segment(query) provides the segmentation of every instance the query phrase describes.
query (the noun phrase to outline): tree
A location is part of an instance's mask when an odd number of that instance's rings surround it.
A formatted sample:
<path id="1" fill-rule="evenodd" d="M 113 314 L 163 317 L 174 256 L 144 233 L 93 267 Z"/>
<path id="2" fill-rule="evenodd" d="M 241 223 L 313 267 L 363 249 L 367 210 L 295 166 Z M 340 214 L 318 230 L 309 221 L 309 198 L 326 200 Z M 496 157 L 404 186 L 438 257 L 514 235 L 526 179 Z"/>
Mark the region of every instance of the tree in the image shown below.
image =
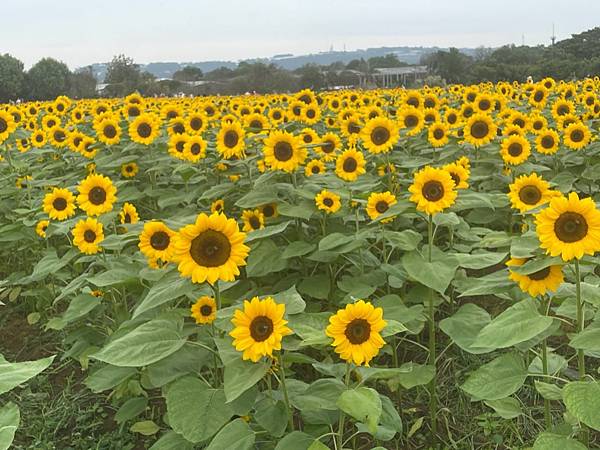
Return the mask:
<path id="1" fill-rule="evenodd" d="M 90 66 L 78 70 L 71 74 L 69 96 L 73 98 L 90 98 L 96 96 L 96 87 L 97 81 L 93 73 L 92 67 Z"/>
<path id="2" fill-rule="evenodd" d="M 4 103 L 17 98 L 22 92 L 25 76 L 23 71 L 24 67 L 22 62 L 8 54 L 0 55 L 0 103 Z"/>
<path id="3" fill-rule="evenodd" d="M 202 79 L 204 74 L 200 68 L 192 66 L 185 66 L 185 67 L 177 71 L 173 75 L 173 79 L 179 81 L 185 81 L 189 82 L 194 81 L 198 81 Z"/>
<path id="4" fill-rule="evenodd" d="M 50 100 L 62 95 L 68 94 L 70 77 L 71 73 L 65 64 L 52 58 L 43 58 L 32 67 L 27 73 L 25 77 L 25 97 L 36 100 Z"/>
<path id="5" fill-rule="evenodd" d="M 379 56 L 373 57 L 368 59 L 368 64 L 370 68 L 392 68 L 403 67 L 408 66 L 408 64 L 399 60 L 396 54 L 391 53 L 384 56 Z"/>
<path id="6" fill-rule="evenodd" d="M 298 83 L 300 89 L 309 88 L 313 90 L 318 90 L 324 88 L 326 85 L 326 79 L 319 65 L 312 64 L 307 64 L 295 70 L 295 73 L 300 76 Z"/>
<path id="7" fill-rule="evenodd" d="M 440 76 L 448 83 L 459 83 L 466 79 L 472 62 L 472 58 L 462 53 L 456 48 L 450 48 L 449 51 L 438 51 L 428 55 L 423 58 L 422 62 L 426 64 L 431 72 Z"/>
<path id="8" fill-rule="evenodd" d="M 136 91 L 141 91 L 147 81 L 143 79 L 139 66 L 130 58 L 122 54 L 113 57 L 107 68 L 105 83 L 109 85 L 105 89 L 105 93 L 111 96 L 124 96 L 132 93 Z"/>

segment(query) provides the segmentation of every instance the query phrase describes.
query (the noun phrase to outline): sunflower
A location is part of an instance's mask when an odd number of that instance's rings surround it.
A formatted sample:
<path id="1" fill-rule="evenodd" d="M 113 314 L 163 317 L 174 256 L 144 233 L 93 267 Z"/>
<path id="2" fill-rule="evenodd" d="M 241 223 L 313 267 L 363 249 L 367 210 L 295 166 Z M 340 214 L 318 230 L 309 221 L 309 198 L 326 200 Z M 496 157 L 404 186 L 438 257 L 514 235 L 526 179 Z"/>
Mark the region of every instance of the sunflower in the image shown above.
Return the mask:
<path id="1" fill-rule="evenodd" d="M 130 163 L 123 164 L 121 167 L 121 172 L 122 176 L 126 178 L 130 178 L 134 177 L 138 173 L 139 169 L 138 165 L 134 162 L 130 162 Z"/>
<path id="2" fill-rule="evenodd" d="M 315 201 L 316 207 L 320 210 L 324 211 L 329 214 L 337 212 L 341 207 L 341 200 L 340 196 L 324 189 L 315 196 Z"/>
<path id="3" fill-rule="evenodd" d="M 260 210 L 257 209 L 253 210 L 249 210 L 243 211 L 242 217 L 244 224 L 242 231 L 247 232 L 257 230 L 264 228 L 264 224 L 265 220 L 264 214 L 260 212 Z"/>
<path id="4" fill-rule="evenodd" d="M 136 224 L 139 220 L 139 216 L 135 207 L 132 203 L 125 202 L 122 209 L 119 213 L 120 224 Z"/>
<path id="5" fill-rule="evenodd" d="M 278 212 L 277 205 L 276 203 L 268 203 L 270 204 L 266 204 L 259 207 L 261 213 L 264 215 L 265 219 L 272 218 L 274 218 L 278 216 Z"/>
<path id="6" fill-rule="evenodd" d="M 0 143 L 4 142 L 16 128 L 16 123 L 15 125 L 14 119 L 12 115 L 6 111 L 0 110 Z"/>
<path id="7" fill-rule="evenodd" d="M 216 138 L 217 150 L 224 158 L 229 159 L 236 157 L 240 158 L 244 156 L 245 144 L 244 136 L 245 137 L 243 129 L 240 123 L 236 121 L 231 123 L 222 123 Z"/>
<path id="8" fill-rule="evenodd" d="M 517 165 L 521 164 L 527 160 L 531 153 L 531 146 L 528 140 L 522 136 L 518 135 L 510 135 L 502 141 L 500 153 L 505 163 L 511 165 Z"/>
<path id="9" fill-rule="evenodd" d="M 383 308 L 376 308 L 369 302 L 360 300 L 353 304 L 349 304 L 343 309 L 338 310 L 336 314 L 330 317 L 329 324 L 326 329 L 326 335 L 333 338 L 332 345 L 343 360 L 356 364 L 369 366 L 369 362 L 376 356 L 385 343 L 380 333 L 388 323 L 383 318 Z"/>
<path id="10" fill-rule="evenodd" d="M 319 107 L 315 104 L 311 104 L 302 108 L 301 121 L 309 125 L 313 125 L 319 121 L 321 117 L 321 111 Z"/>
<path id="11" fill-rule="evenodd" d="M 383 164 L 377 167 L 377 172 L 380 177 L 383 177 L 387 175 L 391 175 L 395 173 L 396 172 L 396 168 L 394 164 L 390 162 L 390 163 Z"/>
<path id="12" fill-rule="evenodd" d="M 509 187 L 509 191 L 508 196 L 513 208 L 519 210 L 522 214 L 548 202 L 559 193 L 550 189 L 550 184 L 535 173 L 529 175 L 523 175 L 517 178 Z"/>
<path id="13" fill-rule="evenodd" d="M 81 252 L 87 254 L 94 254 L 99 252 L 100 248 L 99 244 L 103 241 L 104 237 L 103 229 L 103 225 L 95 219 L 89 217 L 84 220 L 79 220 L 72 231 L 74 237 L 73 241 L 74 245 L 78 247 Z"/>
<path id="14" fill-rule="evenodd" d="M 160 120 L 154 115 L 147 113 L 143 113 L 130 123 L 129 128 L 129 135 L 132 141 L 145 145 L 149 145 L 158 137 L 160 129 Z"/>
<path id="15" fill-rule="evenodd" d="M 185 121 L 185 126 L 187 131 L 192 134 L 198 134 L 204 131 L 208 125 L 208 120 L 202 112 L 197 111 L 188 115 Z"/>
<path id="16" fill-rule="evenodd" d="M 267 297 L 262 300 L 255 296 L 251 301 L 245 300 L 243 310 L 237 308 L 234 312 L 234 316 L 231 321 L 235 327 L 229 334 L 234 338 L 233 345 L 237 351 L 243 352 L 242 359 L 257 362 L 264 356 L 273 357 L 273 350 L 280 350 L 283 337 L 293 333 L 286 325 L 287 321 L 283 319 L 285 311 L 285 305 L 276 303 L 272 297 Z"/>
<path id="17" fill-rule="evenodd" d="M 87 175 L 87 177 L 81 181 L 78 187 L 79 194 L 77 200 L 79 207 L 90 216 L 96 216 L 111 211 L 116 200 L 116 195 L 117 190 L 108 177 L 97 174 Z"/>
<path id="18" fill-rule="evenodd" d="M 194 163 L 198 161 L 206 156 L 206 152 L 207 144 L 205 140 L 200 136 L 194 135 L 196 136 L 190 136 L 184 146 L 184 151 L 183 155 L 186 160 Z"/>
<path id="19" fill-rule="evenodd" d="M 373 193 L 368 197 L 367 204 L 367 213 L 372 220 L 377 219 L 381 215 L 387 212 L 389 208 L 393 205 L 397 203 L 396 198 L 391 192 L 388 191 L 380 193 Z"/>
<path id="20" fill-rule="evenodd" d="M 325 173 L 326 169 L 325 165 L 321 160 L 315 159 L 309 161 L 305 167 L 305 176 L 309 177 L 315 175 Z"/>
<path id="21" fill-rule="evenodd" d="M 308 145 L 315 144 L 318 140 L 319 138 L 317 133 L 311 128 L 304 128 L 301 132 L 299 137 L 301 141 L 304 145 Z"/>
<path id="22" fill-rule="evenodd" d="M 265 146 L 263 152 L 265 164 L 273 170 L 282 170 L 288 172 L 292 172 L 297 169 L 299 165 L 303 163 L 307 155 L 306 149 L 302 147 L 298 138 L 288 132 L 282 131 L 273 131 L 264 142 Z"/>
<path id="23" fill-rule="evenodd" d="M 478 113 L 469 117 L 464 128 L 464 137 L 467 142 L 477 147 L 487 144 L 495 137 L 496 133 L 497 127 L 492 119 L 488 114 Z"/>
<path id="24" fill-rule="evenodd" d="M 358 177 L 366 172 L 365 167 L 366 163 L 362 152 L 352 149 L 348 149 L 338 156 L 336 162 L 336 167 L 335 172 L 338 177 L 346 181 L 355 181 Z"/>
<path id="25" fill-rule="evenodd" d="M 200 296 L 196 301 L 191 307 L 191 317 L 194 318 L 197 324 L 210 324 L 216 319 L 217 309 L 217 305 L 215 300 L 213 297 L 205 296 Z"/>
<path id="26" fill-rule="evenodd" d="M 552 265 L 529 274 L 520 274 L 509 269 L 509 279 L 518 283 L 521 290 L 533 297 L 546 294 L 547 291 L 556 291 L 560 284 L 564 281 L 564 277 L 561 265 Z M 529 260 L 520 258 L 511 258 L 505 263 L 509 267 L 521 266 Z"/>
<path id="27" fill-rule="evenodd" d="M 335 159 L 337 150 L 341 147 L 341 140 L 337 134 L 329 132 L 321 137 L 320 142 L 321 146 L 317 148 L 317 151 L 322 154 L 323 161 L 331 161 Z"/>
<path id="28" fill-rule="evenodd" d="M 552 256 L 561 256 L 564 261 L 568 261 L 574 258 L 580 259 L 585 253 L 591 255 L 600 250 L 600 212 L 591 198 L 579 199 L 577 193 L 571 192 L 568 197 L 555 197 L 550 201 L 549 206 L 536 215 L 536 231 L 542 248 Z"/>
<path id="29" fill-rule="evenodd" d="M 54 188 L 51 193 L 46 194 L 43 201 L 43 209 L 51 219 L 61 221 L 71 217 L 75 214 L 75 197 L 68 189 Z"/>
<path id="30" fill-rule="evenodd" d="M 587 146 L 591 139 L 591 134 L 589 128 L 581 122 L 576 122 L 578 123 L 573 123 L 567 126 L 563 133 L 564 139 L 564 144 L 569 148 L 573 150 L 579 150 Z"/>
<path id="31" fill-rule="evenodd" d="M 457 193 L 452 176 L 445 170 L 427 166 L 415 174 L 413 184 L 408 188 L 412 195 L 409 199 L 415 203 L 417 210 L 433 215 L 451 206 L 456 201 Z"/>
<path id="32" fill-rule="evenodd" d="M 536 149 L 539 153 L 546 154 L 553 154 L 557 152 L 559 147 L 560 139 L 559 134 L 555 130 L 551 129 L 544 129 L 539 132 L 537 136 L 535 141 L 536 145 Z"/>
<path id="33" fill-rule="evenodd" d="M 50 222 L 47 220 L 40 220 L 36 225 L 35 232 L 42 238 L 46 238 L 46 234 L 47 226 L 48 228 Z"/>
<path id="34" fill-rule="evenodd" d="M 453 180 L 455 185 L 455 189 L 467 189 L 469 186 L 468 181 L 470 174 L 469 169 L 457 162 L 456 162 L 445 165 L 443 168 L 445 170 L 449 173 Z"/>
<path id="35" fill-rule="evenodd" d="M 268 128 L 269 128 L 269 123 L 267 118 L 263 115 L 259 113 L 252 113 L 244 116 L 244 124 L 246 128 L 250 129 L 249 131 L 255 133 L 259 133 Z"/>
<path id="36" fill-rule="evenodd" d="M 367 121 L 360 134 L 363 144 L 368 151 L 375 154 L 388 152 L 398 142 L 399 136 L 399 130 L 395 122 L 385 117 L 378 117 Z"/>
<path id="37" fill-rule="evenodd" d="M 47 138 L 46 134 L 43 130 L 39 129 L 33 132 L 30 138 L 32 146 L 39 148 L 43 147 L 46 143 L 47 142 Z M 1 143 L 1 139 L 0 137 L 0 141 Z"/>
<path id="38" fill-rule="evenodd" d="M 431 145 L 436 148 L 442 147 L 448 142 L 449 138 L 448 131 L 450 127 L 442 122 L 435 122 L 429 126 L 428 135 L 428 140 Z"/>
<path id="39" fill-rule="evenodd" d="M 168 151 L 170 155 L 176 158 L 181 160 L 185 159 L 184 150 L 185 152 L 185 146 L 191 137 L 185 134 L 174 134 L 169 137 L 168 146 Z"/>
<path id="40" fill-rule="evenodd" d="M 107 117 L 100 122 L 96 127 L 96 133 L 98 140 L 108 145 L 114 145 L 119 143 L 121 134 L 121 129 L 119 126 L 118 121 L 111 117 Z"/>
<path id="41" fill-rule="evenodd" d="M 141 252 L 149 259 L 159 259 L 166 262 L 171 261 L 174 250 L 177 233 L 160 221 L 152 221 L 144 224 L 144 227 L 139 237 L 139 242 L 138 246 Z"/>
<path id="42" fill-rule="evenodd" d="M 179 236 L 175 245 L 175 258 L 179 262 L 178 269 L 183 277 L 191 277 L 193 283 L 202 283 L 206 281 L 213 285 L 217 280 L 233 281 L 239 273 L 239 266 L 244 266 L 250 249 L 243 243 L 246 235 L 240 231 L 236 219 L 228 219 L 224 214 L 214 213 L 209 216 L 203 213 L 197 216 L 196 222 L 180 229 Z"/>
<path id="43" fill-rule="evenodd" d="M 48 130 L 47 134 L 50 142 L 55 148 L 63 148 L 67 145 L 68 141 L 68 133 L 66 129 L 59 126 L 55 126 Z"/>
<path id="44" fill-rule="evenodd" d="M 224 211 L 225 205 L 224 200 L 220 199 L 218 199 L 211 203 L 211 213 L 221 213 Z"/>

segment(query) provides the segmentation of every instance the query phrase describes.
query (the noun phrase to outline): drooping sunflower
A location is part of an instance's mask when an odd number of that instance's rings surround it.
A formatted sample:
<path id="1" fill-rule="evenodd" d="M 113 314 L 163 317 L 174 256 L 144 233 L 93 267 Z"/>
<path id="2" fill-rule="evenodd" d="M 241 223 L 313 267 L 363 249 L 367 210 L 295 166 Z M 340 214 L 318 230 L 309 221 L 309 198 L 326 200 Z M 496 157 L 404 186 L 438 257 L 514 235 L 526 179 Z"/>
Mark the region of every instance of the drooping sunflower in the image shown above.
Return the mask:
<path id="1" fill-rule="evenodd" d="M 139 216 L 137 210 L 133 204 L 125 202 L 122 209 L 119 213 L 120 224 L 136 224 L 139 220 Z"/>
<path id="2" fill-rule="evenodd" d="M 367 206 L 366 210 L 371 220 L 375 220 L 381 215 L 388 211 L 391 206 L 397 203 L 396 198 L 391 192 L 388 191 L 380 193 L 373 193 L 369 195 L 367 202 Z"/>
<path id="3" fill-rule="evenodd" d="M 43 201 L 43 209 L 51 219 L 61 221 L 71 217 L 75 214 L 75 197 L 68 189 L 58 188 L 54 188 L 51 193 L 46 194 Z"/>
<path id="4" fill-rule="evenodd" d="M 50 223 L 48 220 L 40 220 L 36 225 L 35 232 L 36 230 L 36 234 L 42 238 L 46 238 L 46 230 Z"/>
<path id="5" fill-rule="evenodd" d="M 585 254 L 592 255 L 600 250 L 600 212 L 591 198 L 579 199 L 577 193 L 572 192 L 566 197 L 562 196 L 553 198 L 550 202 L 549 206 L 536 215 L 536 231 L 542 248 L 552 256 L 561 256 L 564 261 L 568 261 L 574 258 L 580 259 Z"/>
<path id="6" fill-rule="evenodd" d="M 243 211 L 242 215 L 242 219 L 244 223 L 243 230 L 241 231 L 248 232 L 264 228 L 265 218 L 263 213 L 258 209 L 253 210 L 247 210 Z"/>
<path id="7" fill-rule="evenodd" d="M 307 151 L 301 144 L 299 139 L 290 133 L 278 130 L 271 132 L 264 142 L 265 146 L 263 152 L 265 163 L 272 170 L 282 170 L 288 172 L 293 172 L 303 163 L 307 155 Z"/>
<path id="8" fill-rule="evenodd" d="M 510 135 L 502 141 L 500 153 L 505 163 L 511 165 L 517 165 L 521 164 L 527 160 L 531 154 L 531 146 L 529 142 L 525 137 L 518 135 Z"/>
<path id="9" fill-rule="evenodd" d="M 292 330 L 287 327 L 287 321 L 283 319 L 285 312 L 285 305 L 276 303 L 272 297 L 267 297 L 262 300 L 255 296 L 251 301 L 245 300 L 243 310 L 237 308 L 231 321 L 235 327 L 229 334 L 234 338 L 233 345 L 237 351 L 243 352 L 242 359 L 257 362 L 264 356 L 273 357 L 273 350 L 281 350 L 281 343 L 284 336 L 292 334 Z"/>
<path id="10" fill-rule="evenodd" d="M 569 124 L 564 131 L 563 136 L 563 140 L 565 145 L 572 150 L 579 150 L 587 146 L 591 139 L 591 133 L 588 127 L 584 124 L 580 122 Z"/>
<path id="11" fill-rule="evenodd" d="M 277 205 L 276 203 L 271 203 L 263 205 L 259 208 L 262 214 L 264 215 L 265 219 L 274 218 L 278 216 L 278 212 Z"/>
<path id="12" fill-rule="evenodd" d="M 79 207 L 90 216 L 96 216 L 111 211 L 114 203 L 117 199 L 116 195 L 117 189 L 108 177 L 98 174 L 91 174 L 81 181 L 78 187 L 79 194 L 77 200 Z"/>
<path id="13" fill-rule="evenodd" d="M 211 213 L 220 213 L 224 212 L 225 204 L 223 199 L 218 199 L 214 201 L 213 201 L 211 205 Z"/>
<path id="14" fill-rule="evenodd" d="M 139 242 L 138 246 L 141 252 L 149 259 L 161 260 L 167 262 L 172 260 L 173 253 L 175 249 L 175 241 L 177 236 L 176 232 L 172 230 L 162 222 L 158 221 L 152 221 L 144 224 L 144 227 L 139 237 Z"/>
<path id="15" fill-rule="evenodd" d="M 337 157 L 335 173 L 340 178 L 346 181 L 355 181 L 358 177 L 366 172 L 365 166 L 366 162 L 362 152 L 354 149 L 347 149 Z"/>
<path id="16" fill-rule="evenodd" d="M 467 189 L 469 186 L 468 181 L 470 174 L 469 170 L 462 165 L 456 162 L 445 165 L 443 168 L 445 170 L 449 173 L 453 180 L 455 185 L 455 189 Z"/>
<path id="17" fill-rule="evenodd" d="M 216 302 L 214 298 L 209 296 L 200 296 L 197 300 L 191 307 L 191 315 L 195 320 L 197 324 L 211 324 L 216 318 L 217 310 L 217 306 Z"/>
<path id="18" fill-rule="evenodd" d="M 236 157 L 240 158 L 244 156 L 245 144 L 245 136 L 244 131 L 240 123 L 236 121 L 231 123 L 221 123 L 221 127 L 217 135 L 216 141 L 217 145 L 217 150 L 224 158 L 229 159 Z"/>
<path id="19" fill-rule="evenodd" d="M 453 179 L 449 172 L 445 170 L 427 166 L 415 174 L 413 184 L 408 188 L 412 195 L 409 199 L 415 203 L 417 210 L 433 215 L 453 205 L 457 197 L 457 193 Z"/>
<path id="20" fill-rule="evenodd" d="M 305 167 L 305 176 L 309 177 L 315 175 L 321 174 L 325 172 L 326 170 L 325 164 L 320 160 L 318 159 L 313 159 L 308 162 Z"/>
<path id="21" fill-rule="evenodd" d="M 546 294 L 549 291 L 556 291 L 560 284 L 564 281 L 564 277 L 561 265 L 551 265 L 529 274 L 520 274 L 509 269 L 509 279 L 519 284 L 520 289 L 533 297 Z M 522 258 L 511 258 L 505 263 L 509 267 L 521 266 L 529 260 Z"/>
<path id="22" fill-rule="evenodd" d="M 315 203 L 318 209 L 324 211 L 329 214 L 337 212 L 341 207 L 341 200 L 340 196 L 334 193 L 328 191 L 324 189 L 318 193 L 315 197 Z"/>
<path id="23" fill-rule="evenodd" d="M 374 307 L 370 302 L 360 300 L 353 304 L 349 304 L 343 309 L 338 310 L 336 314 L 330 317 L 329 324 L 326 329 L 326 335 L 334 339 L 332 345 L 343 360 L 359 365 L 369 366 L 369 362 L 377 355 L 385 343 L 380 333 L 388 323 L 383 318 L 383 309 Z"/>
<path id="24" fill-rule="evenodd" d="M 370 152 L 374 154 L 385 153 L 391 150 L 394 145 L 398 142 L 399 136 L 399 128 L 395 122 L 385 117 L 376 117 L 376 118 L 369 120 L 365 125 L 360 134 L 364 147 Z"/>
<path id="25" fill-rule="evenodd" d="M 546 154 L 553 154 L 557 152 L 559 147 L 560 139 L 559 134 L 555 130 L 551 129 L 544 129 L 539 132 L 537 136 L 535 141 L 536 145 L 536 149 L 539 153 Z"/>
<path id="26" fill-rule="evenodd" d="M 463 132 L 465 141 L 477 147 L 487 144 L 496 136 L 497 127 L 493 120 L 489 115 L 481 113 L 471 115 L 466 122 Z"/>
<path id="27" fill-rule="evenodd" d="M 94 254 L 100 252 L 100 243 L 104 240 L 103 225 L 95 219 L 89 217 L 79 221 L 77 223 L 72 231 L 74 237 L 73 241 L 74 245 L 78 247 L 81 252 L 87 254 Z"/>
<path id="28" fill-rule="evenodd" d="M 517 178 L 509 187 L 509 193 L 507 194 L 510 200 L 512 207 L 524 213 L 548 202 L 559 193 L 550 189 L 549 183 L 535 173 L 528 175 L 523 175 Z"/>
<path id="29" fill-rule="evenodd" d="M 206 152 L 207 144 L 205 140 L 200 136 L 194 135 L 196 136 L 190 136 L 184 146 L 184 151 L 183 155 L 186 160 L 192 162 L 197 162 L 206 156 Z"/>
<path id="30" fill-rule="evenodd" d="M 160 130 L 160 119 L 155 115 L 148 113 L 143 113 L 130 123 L 129 128 L 129 135 L 132 141 L 145 145 L 150 145 L 158 137 Z"/>
<path id="31" fill-rule="evenodd" d="M 130 178 L 134 177 L 138 173 L 139 169 L 138 165 L 134 162 L 130 162 L 130 163 L 123 164 L 121 167 L 121 172 L 122 176 L 126 178 Z"/>
<path id="32" fill-rule="evenodd" d="M 175 258 L 179 262 L 178 269 L 183 277 L 191 277 L 193 283 L 201 283 L 207 281 L 212 285 L 218 280 L 233 281 L 239 273 L 239 267 L 245 265 L 249 251 L 249 247 L 243 244 L 246 234 L 240 231 L 235 219 L 227 218 L 224 214 L 214 213 L 209 216 L 203 213 L 198 215 L 195 223 L 185 226 L 179 230 L 179 235 L 175 247 Z"/>

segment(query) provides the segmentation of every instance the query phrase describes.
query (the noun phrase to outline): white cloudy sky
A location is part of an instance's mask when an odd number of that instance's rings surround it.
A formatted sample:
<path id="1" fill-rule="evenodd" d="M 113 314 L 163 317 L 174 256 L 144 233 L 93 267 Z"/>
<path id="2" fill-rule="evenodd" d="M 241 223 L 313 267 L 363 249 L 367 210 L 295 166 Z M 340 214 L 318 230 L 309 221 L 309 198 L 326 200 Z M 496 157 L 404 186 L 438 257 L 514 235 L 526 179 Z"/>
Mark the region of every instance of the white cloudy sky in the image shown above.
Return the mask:
<path id="1" fill-rule="evenodd" d="M 156 61 L 182 61 L 227 60 L 271 56 L 278 53 L 302 54 L 327 50 L 332 46 L 337 50 L 384 46 L 415 45 L 449 47 L 498 46 L 507 43 L 521 44 L 523 34 L 526 45 L 549 43 L 553 22 L 559 39 L 568 37 L 572 34 L 600 25 L 600 0 L 264 0 L 4 0 L 1 8 L 3 17 L 0 33 L 0 53 L 8 52 L 22 60 L 28 67 L 44 56 L 51 56 L 66 62 L 71 68 L 110 60 L 114 54 L 124 53 L 141 63 Z"/>

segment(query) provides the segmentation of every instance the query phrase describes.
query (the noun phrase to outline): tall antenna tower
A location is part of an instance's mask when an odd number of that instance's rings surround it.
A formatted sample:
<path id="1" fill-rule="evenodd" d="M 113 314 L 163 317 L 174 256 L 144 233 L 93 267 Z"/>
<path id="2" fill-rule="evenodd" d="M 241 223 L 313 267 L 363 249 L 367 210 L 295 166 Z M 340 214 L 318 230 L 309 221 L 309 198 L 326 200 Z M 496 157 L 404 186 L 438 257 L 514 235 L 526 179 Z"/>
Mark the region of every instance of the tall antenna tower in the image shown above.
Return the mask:
<path id="1" fill-rule="evenodd" d="M 556 41 L 555 28 L 554 22 L 552 25 L 552 34 L 551 38 L 552 46 L 554 46 Z"/>

